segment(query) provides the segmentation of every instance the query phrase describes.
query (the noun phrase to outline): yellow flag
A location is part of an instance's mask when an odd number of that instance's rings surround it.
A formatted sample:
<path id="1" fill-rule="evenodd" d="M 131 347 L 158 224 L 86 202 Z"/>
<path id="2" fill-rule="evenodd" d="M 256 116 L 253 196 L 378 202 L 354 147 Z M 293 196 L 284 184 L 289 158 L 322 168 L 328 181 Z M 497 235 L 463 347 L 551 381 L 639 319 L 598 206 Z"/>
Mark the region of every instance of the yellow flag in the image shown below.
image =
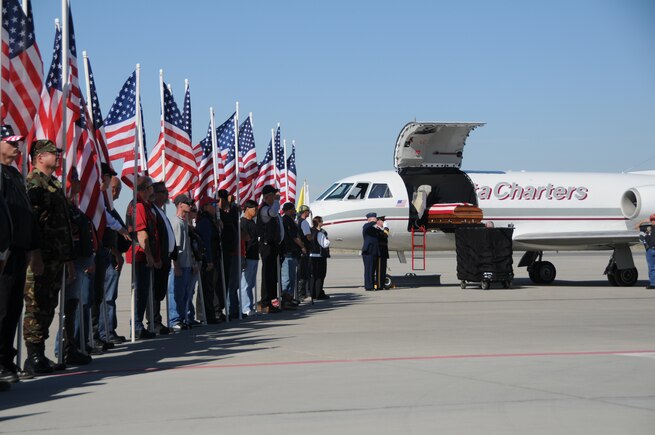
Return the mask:
<path id="1" fill-rule="evenodd" d="M 297 208 L 305 204 L 305 193 L 306 181 L 303 181 L 303 185 L 300 191 L 300 193 L 297 200 L 296 206 Z"/>

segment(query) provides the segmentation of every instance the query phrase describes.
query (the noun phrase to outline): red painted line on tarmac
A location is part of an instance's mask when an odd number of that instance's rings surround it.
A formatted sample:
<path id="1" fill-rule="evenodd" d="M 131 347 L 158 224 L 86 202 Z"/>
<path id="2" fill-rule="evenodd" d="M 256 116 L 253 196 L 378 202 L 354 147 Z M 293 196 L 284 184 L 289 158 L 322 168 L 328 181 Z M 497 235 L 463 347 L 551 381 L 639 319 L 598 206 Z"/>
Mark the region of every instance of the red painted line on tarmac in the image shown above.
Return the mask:
<path id="1" fill-rule="evenodd" d="M 69 372 L 48 376 L 57 377 L 98 374 L 137 373 L 142 373 L 172 370 L 224 369 L 233 368 L 288 366 L 330 364 L 361 363 L 403 361 L 417 361 L 463 359 L 504 358 L 554 357 L 581 356 L 596 356 L 611 355 L 655 353 L 655 350 L 620 350 L 614 351 L 558 352 L 524 353 L 490 354 L 435 355 L 431 356 L 365 358 L 320 360 L 282 361 L 274 362 L 200 365 L 173 367 L 160 367 L 132 368 L 108 370 L 96 370 Z"/>

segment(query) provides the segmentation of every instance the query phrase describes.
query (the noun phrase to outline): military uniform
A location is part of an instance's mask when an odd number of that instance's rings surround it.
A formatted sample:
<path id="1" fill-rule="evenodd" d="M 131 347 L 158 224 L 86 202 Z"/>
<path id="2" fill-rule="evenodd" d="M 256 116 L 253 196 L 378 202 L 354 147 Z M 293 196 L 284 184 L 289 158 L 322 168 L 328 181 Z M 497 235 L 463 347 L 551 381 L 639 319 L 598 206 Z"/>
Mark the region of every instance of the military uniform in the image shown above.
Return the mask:
<path id="1" fill-rule="evenodd" d="M 47 175 L 35 168 L 27 176 L 27 191 L 40 229 L 41 251 L 44 267 L 43 274 L 38 276 L 28 267 L 25 291 L 25 311 L 23 329 L 24 338 L 28 352 L 28 358 L 26 362 L 26 369 L 43 368 L 45 341 L 48 337 L 48 330 L 53 320 L 58 300 L 58 295 L 61 288 L 64 263 L 74 258 L 71 220 L 66 199 L 60 183 L 55 177 Z M 34 370 L 39 372 L 44 370 Z"/>

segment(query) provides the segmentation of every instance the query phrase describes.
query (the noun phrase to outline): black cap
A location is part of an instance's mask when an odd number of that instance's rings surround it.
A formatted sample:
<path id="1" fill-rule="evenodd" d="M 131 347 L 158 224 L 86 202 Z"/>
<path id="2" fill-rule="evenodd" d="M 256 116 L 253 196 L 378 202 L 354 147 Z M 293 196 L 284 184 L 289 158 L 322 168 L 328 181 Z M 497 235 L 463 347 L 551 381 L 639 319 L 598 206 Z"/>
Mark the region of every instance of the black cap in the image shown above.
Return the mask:
<path id="1" fill-rule="evenodd" d="M 279 191 L 279 189 L 277 189 L 271 185 L 267 185 L 263 187 L 262 194 L 265 195 L 272 193 L 280 192 Z"/>
<path id="2" fill-rule="evenodd" d="M 101 163 L 101 175 L 104 176 L 106 175 L 111 176 L 116 176 L 117 174 L 111 167 L 108 163 L 102 162 Z"/>
<path id="3" fill-rule="evenodd" d="M 287 202 L 283 205 L 282 210 L 285 211 L 294 210 L 295 208 L 295 204 L 292 202 Z"/>
<path id="4" fill-rule="evenodd" d="M 220 189 L 218 192 L 217 196 L 222 199 L 227 200 L 229 195 L 228 191 L 225 189 Z"/>
<path id="5" fill-rule="evenodd" d="M 174 203 L 177 207 L 180 203 L 188 204 L 186 205 L 192 205 L 193 201 L 188 195 L 184 194 L 181 194 L 174 198 Z"/>

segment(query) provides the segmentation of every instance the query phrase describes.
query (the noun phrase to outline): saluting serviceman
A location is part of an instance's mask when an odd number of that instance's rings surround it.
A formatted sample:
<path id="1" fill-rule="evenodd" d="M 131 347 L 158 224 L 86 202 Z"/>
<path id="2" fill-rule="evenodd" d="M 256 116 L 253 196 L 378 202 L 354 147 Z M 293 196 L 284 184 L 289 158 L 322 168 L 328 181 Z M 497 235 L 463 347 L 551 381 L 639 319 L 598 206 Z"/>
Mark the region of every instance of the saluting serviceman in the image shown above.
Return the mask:
<path id="1" fill-rule="evenodd" d="M 366 215 L 367 221 L 362 230 L 363 240 L 362 254 L 364 265 L 364 284 L 365 290 L 370 291 L 374 290 L 375 278 L 375 271 L 377 262 L 379 255 L 379 234 L 380 230 L 376 225 L 377 219 L 377 215 L 375 212 L 371 212 Z"/>
<path id="2" fill-rule="evenodd" d="M 41 249 L 33 252 L 27 272 L 25 291 L 24 339 L 27 350 L 27 358 L 25 362 L 25 370 L 38 374 L 52 373 L 54 366 L 45 356 L 45 341 L 48 337 L 48 331 L 53 320 L 61 287 L 63 270 L 66 265 L 70 278 L 74 277 L 73 258 L 73 242 L 71 221 L 66 199 L 60 182 L 52 175 L 59 165 L 62 151 L 58 149 L 52 141 L 46 139 L 33 142 L 30 153 L 33 167 L 27 178 L 27 192 L 37 219 L 41 242 Z"/>

